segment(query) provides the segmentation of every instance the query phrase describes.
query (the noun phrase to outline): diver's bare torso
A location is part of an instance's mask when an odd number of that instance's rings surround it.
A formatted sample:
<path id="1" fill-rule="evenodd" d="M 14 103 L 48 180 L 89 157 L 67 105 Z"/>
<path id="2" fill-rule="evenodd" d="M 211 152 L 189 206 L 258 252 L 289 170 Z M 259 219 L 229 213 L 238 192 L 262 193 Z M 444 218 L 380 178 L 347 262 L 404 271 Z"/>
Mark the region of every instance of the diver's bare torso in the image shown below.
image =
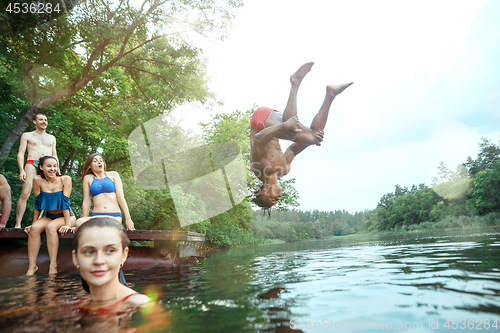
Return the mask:
<path id="1" fill-rule="evenodd" d="M 274 138 L 265 145 L 260 145 L 254 138 L 257 133 L 255 129 L 252 129 L 250 134 L 251 144 L 251 168 L 259 180 L 263 181 L 275 174 L 279 178 L 287 174 L 290 170 L 290 166 L 287 162 L 286 158 L 281 149 L 278 138 Z"/>

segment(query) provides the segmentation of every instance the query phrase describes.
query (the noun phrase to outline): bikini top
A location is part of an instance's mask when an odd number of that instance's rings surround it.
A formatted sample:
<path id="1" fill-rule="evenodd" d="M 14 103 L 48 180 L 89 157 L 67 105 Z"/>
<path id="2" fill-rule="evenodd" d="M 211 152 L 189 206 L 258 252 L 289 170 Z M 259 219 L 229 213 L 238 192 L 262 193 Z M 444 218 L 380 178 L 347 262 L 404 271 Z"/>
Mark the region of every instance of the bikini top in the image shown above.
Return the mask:
<path id="1" fill-rule="evenodd" d="M 94 177 L 90 187 L 90 193 L 92 197 L 93 197 L 102 193 L 116 193 L 116 188 L 114 183 L 106 174 L 106 178 L 98 178 Z"/>
<path id="2" fill-rule="evenodd" d="M 35 198 L 35 209 L 40 210 L 52 211 L 62 209 L 70 209 L 70 204 L 69 197 L 65 196 L 62 191 L 50 193 L 51 192 L 40 192 Z"/>
<path id="3" fill-rule="evenodd" d="M 111 314 L 115 311 L 117 310 L 118 306 L 122 304 L 124 302 L 129 298 L 135 295 L 140 294 L 136 292 L 129 295 L 125 297 L 121 300 L 109 306 L 92 310 L 88 309 L 79 306 L 77 306 L 90 298 L 90 296 L 83 299 L 75 303 L 71 306 L 71 309 L 83 313 L 87 313 L 97 315 L 107 315 Z"/>

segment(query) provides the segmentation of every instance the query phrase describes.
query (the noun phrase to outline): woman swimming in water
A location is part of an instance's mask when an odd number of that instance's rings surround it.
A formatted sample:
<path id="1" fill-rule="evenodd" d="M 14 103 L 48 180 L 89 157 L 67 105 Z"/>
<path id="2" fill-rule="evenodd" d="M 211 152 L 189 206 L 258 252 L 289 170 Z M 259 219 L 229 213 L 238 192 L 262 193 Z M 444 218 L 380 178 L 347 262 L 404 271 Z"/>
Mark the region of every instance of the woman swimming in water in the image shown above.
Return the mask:
<path id="1" fill-rule="evenodd" d="M 77 220 L 76 227 L 78 228 L 84 223 L 97 216 L 107 216 L 113 218 L 122 223 L 122 216 L 119 206 L 121 207 L 125 216 L 125 224 L 128 230 L 135 230 L 126 201 L 124 197 L 122 181 L 118 173 L 115 171 L 106 172 L 106 164 L 100 154 L 95 153 L 88 156 L 85 161 L 83 169 L 82 176 L 79 180 L 83 180 L 83 191 L 84 197 L 82 205 L 82 217 Z M 92 200 L 94 205 L 91 217 L 88 217 Z"/>
<path id="2" fill-rule="evenodd" d="M 84 299 L 73 305 L 78 311 L 101 315 L 114 314 L 128 307 L 136 307 L 146 303 L 149 299 L 146 295 L 140 294 L 128 287 L 123 274 L 122 267 L 127 258 L 129 250 L 128 246 L 130 242 L 123 226 L 114 219 L 109 217 L 100 217 L 91 219 L 79 227 L 73 240 L 73 262 L 81 274 L 82 284 L 85 290 L 90 293 L 90 297 Z"/>
<path id="3" fill-rule="evenodd" d="M 68 176 L 61 176 L 58 171 L 58 161 L 53 156 L 44 156 L 39 159 L 39 163 L 37 170 L 38 177 L 33 180 L 33 189 L 35 196 L 35 211 L 32 225 L 25 228 L 25 231 L 28 235 L 28 250 L 29 266 L 26 275 L 33 275 L 38 269 L 36 263 L 40 247 L 41 240 L 40 236 L 42 232 L 46 232 L 47 245 L 50 261 L 49 274 L 57 274 L 57 257 L 59 242 L 58 230 L 63 235 L 75 226 L 76 219 L 70 207 L 69 200 L 72 187 L 72 179 Z M 44 209 L 46 212 L 45 217 L 40 218 L 41 213 Z"/>

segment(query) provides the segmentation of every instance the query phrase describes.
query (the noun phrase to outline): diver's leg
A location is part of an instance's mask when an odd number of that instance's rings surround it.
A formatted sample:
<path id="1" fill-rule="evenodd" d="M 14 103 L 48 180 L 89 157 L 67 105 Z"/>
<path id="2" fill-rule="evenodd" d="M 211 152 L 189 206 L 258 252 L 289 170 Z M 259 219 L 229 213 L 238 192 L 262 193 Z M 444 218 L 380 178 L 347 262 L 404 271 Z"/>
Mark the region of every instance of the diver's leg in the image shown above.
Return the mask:
<path id="1" fill-rule="evenodd" d="M 330 107 L 332 102 L 335 97 L 352 84 L 353 82 L 339 85 L 330 85 L 326 87 L 326 95 L 323 103 L 319 111 L 314 118 L 311 124 L 310 128 L 317 133 L 321 132 L 324 130 L 327 120 L 329 112 Z"/>
<path id="2" fill-rule="evenodd" d="M 302 80 L 305 76 L 311 69 L 314 63 L 315 62 L 311 62 L 303 65 L 290 77 L 291 88 L 287 104 L 284 110 L 283 115 L 283 122 L 285 122 L 290 118 L 297 116 L 297 92 L 299 87 Z"/>

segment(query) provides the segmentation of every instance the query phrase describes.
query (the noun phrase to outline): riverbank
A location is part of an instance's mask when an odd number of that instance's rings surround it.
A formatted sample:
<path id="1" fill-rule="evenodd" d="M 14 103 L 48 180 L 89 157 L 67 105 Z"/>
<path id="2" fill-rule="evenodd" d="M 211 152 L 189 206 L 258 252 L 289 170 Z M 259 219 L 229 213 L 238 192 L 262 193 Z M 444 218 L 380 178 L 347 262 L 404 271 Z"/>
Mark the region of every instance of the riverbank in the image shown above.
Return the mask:
<path id="1" fill-rule="evenodd" d="M 360 236 L 383 235 L 410 234 L 436 231 L 445 231 L 462 230 L 491 228 L 500 227 L 500 214 L 496 213 L 492 213 L 482 216 L 461 216 L 455 217 L 449 216 L 437 222 L 423 222 L 419 224 L 398 226 L 390 230 L 374 230 L 370 231 L 362 230 L 352 234 L 335 236 L 336 235 L 331 235 L 319 238 L 320 239 L 331 239 L 348 238 Z M 262 244 L 254 244 L 258 246 Z"/>

